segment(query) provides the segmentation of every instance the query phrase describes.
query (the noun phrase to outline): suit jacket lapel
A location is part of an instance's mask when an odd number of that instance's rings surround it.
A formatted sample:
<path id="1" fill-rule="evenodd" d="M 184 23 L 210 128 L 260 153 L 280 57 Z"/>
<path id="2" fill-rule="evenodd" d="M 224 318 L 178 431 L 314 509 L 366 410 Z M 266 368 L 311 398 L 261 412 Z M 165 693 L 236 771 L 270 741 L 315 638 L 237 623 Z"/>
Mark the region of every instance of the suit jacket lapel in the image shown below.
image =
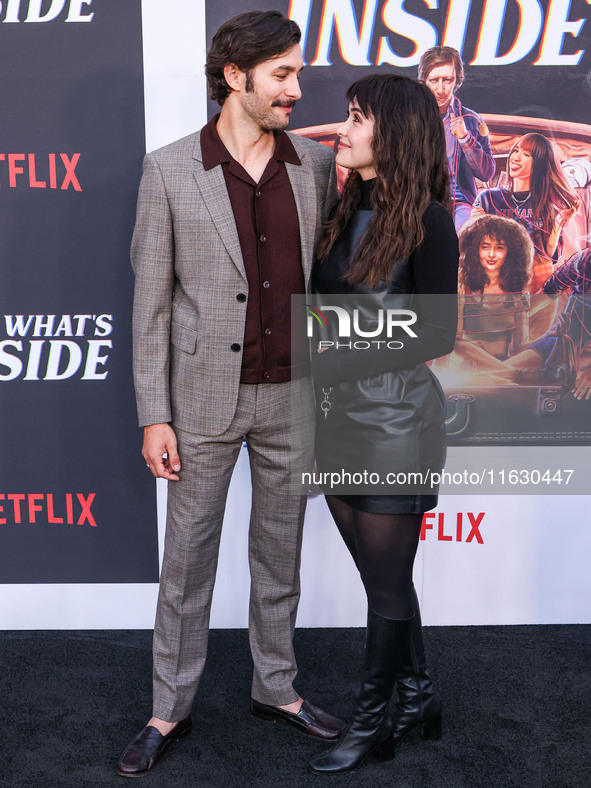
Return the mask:
<path id="1" fill-rule="evenodd" d="M 285 163 L 286 170 L 292 187 L 298 215 L 300 236 L 302 265 L 307 286 L 309 279 L 313 261 L 317 212 L 317 204 L 315 186 L 315 179 L 311 160 L 306 153 L 300 155 L 301 161 L 300 165 Z"/>
<path id="2" fill-rule="evenodd" d="M 193 157 L 196 161 L 194 176 L 214 225 L 231 259 L 246 280 L 246 273 L 234 217 L 226 185 L 222 167 L 217 166 L 206 172 L 203 168 L 200 142 L 198 137 L 194 148 Z"/>
<path id="3" fill-rule="evenodd" d="M 242 275 L 246 278 L 246 273 L 234 217 L 221 165 L 207 171 L 203 170 L 200 142 L 197 138 L 195 145 L 193 157 L 196 161 L 194 176 L 214 225 L 230 257 Z M 301 165 L 285 163 L 286 170 L 292 187 L 299 223 L 302 265 L 307 285 L 312 268 L 317 218 L 317 206 L 315 180 L 312 161 L 305 152 L 300 155 Z"/>

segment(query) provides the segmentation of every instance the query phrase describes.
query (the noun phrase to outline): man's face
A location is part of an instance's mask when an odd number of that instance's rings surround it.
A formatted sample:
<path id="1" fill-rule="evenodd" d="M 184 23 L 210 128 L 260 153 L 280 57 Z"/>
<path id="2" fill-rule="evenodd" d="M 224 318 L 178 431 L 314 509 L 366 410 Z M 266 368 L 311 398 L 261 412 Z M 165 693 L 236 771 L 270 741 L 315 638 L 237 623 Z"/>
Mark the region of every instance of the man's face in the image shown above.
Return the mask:
<path id="1" fill-rule="evenodd" d="M 425 81 L 427 85 L 435 97 L 441 113 L 445 113 L 453 97 L 453 94 L 456 83 L 455 66 L 451 63 L 436 67 L 430 71 Z"/>
<path id="2" fill-rule="evenodd" d="M 303 69 L 303 60 L 300 45 L 295 45 L 283 53 L 259 64 L 246 74 L 244 91 L 240 93 L 241 105 L 245 114 L 265 132 L 284 129 L 288 126 L 291 111 L 296 102 L 301 96 L 299 77 Z"/>

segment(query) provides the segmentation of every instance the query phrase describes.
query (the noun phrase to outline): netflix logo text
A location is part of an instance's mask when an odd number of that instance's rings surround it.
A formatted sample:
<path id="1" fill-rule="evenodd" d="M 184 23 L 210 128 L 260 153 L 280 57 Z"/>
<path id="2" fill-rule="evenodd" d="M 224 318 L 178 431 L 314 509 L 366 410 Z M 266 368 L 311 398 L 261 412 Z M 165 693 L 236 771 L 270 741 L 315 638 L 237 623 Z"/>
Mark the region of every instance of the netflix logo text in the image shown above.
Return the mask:
<path id="1" fill-rule="evenodd" d="M 43 155 L 32 153 L 0 153 L 0 188 L 21 188 L 67 190 L 72 189 L 80 193 L 82 189 L 75 171 L 80 159 L 81 153 L 75 153 L 71 156 L 65 153 L 51 153 Z"/>
<path id="2" fill-rule="evenodd" d="M 88 381 L 104 381 L 109 373 L 106 367 L 112 347 L 112 339 L 105 339 L 113 332 L 113 314 L 99 314 L 49 315 L 4 315 L 4 326 L 7 339 L 0 340 L 0 382 L 17 380 L 32 381 L 61 381 L 72 378 Z"/>
<path id="3" fill-rule="evenodd" d="M 97 523 L 91 510 L 96 494 L 70 493 L 63 495 L 55 495 L 51 493 L 0 493 L 0 525 L 24 525 L 61 524 L 77 526 L 88 525 L 97 528 Z"/>
<path id="4" fill-rule="evenodd" d="M 424 515 L 420 535 L 421 540 L 432 538 L 442 542 L 459 542 L 485 544 L 480 529 L 486 513 L 457 513 L 454 518 L 451 514 L 447 516 L 443 513 L 429 512 Z"/>

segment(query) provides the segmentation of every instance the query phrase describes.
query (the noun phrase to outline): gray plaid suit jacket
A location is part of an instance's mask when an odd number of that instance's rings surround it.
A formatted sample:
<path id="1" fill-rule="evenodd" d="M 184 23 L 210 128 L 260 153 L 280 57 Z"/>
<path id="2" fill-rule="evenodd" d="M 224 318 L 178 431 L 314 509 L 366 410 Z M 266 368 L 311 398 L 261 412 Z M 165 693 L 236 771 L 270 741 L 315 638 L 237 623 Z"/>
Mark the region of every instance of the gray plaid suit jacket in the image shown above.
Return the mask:
<path id="1" fill-rule="evenodd" d="M 145 156 L 139 192 L 136 223 L 132 245 L 132 265 L 136 276 L 133 321 L 134 378 L 140 426 L 168 422 L 188 432 L 214 436 L 226 430 L 235 414 L 243 353 L 230 350 L 233 344 L 243 345 L 247 302 L 236 300 L 239 292 L 248 296 L 248 285 L 235 223 L 222 169 L 219 165 L 206 172 L 203 167 L 200 142 L 200 131 Z M 335 169 L 332 152 L 325 146 L 290 133 L 302 165 L 285 164 L 294 195 L 299 219 L 302 264 L 307 288 L 316 244 L 323 223 L 337 198 Z"/>

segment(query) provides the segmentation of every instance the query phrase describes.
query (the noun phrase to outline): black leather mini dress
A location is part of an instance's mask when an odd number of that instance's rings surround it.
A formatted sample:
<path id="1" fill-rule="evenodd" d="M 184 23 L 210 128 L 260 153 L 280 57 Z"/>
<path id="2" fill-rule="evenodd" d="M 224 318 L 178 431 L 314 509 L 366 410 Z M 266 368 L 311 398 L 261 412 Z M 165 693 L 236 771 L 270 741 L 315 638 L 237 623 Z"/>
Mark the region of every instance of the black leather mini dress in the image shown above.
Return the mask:
<path id="1" fill-rule="evenodd" d="M 343 345 L 320 353 L 312 352 L 312 365 L 316 394 L 316 451 L 317 469 L 323 479 L 327 473 L 342 474 L 343 484 L 321 484 L 325 493 L 334 495 L 359 510 L 378 513 L 420 513 L 436 507 L 438 488 L 431 484 L 429 474 L 440 472 L 445 462 L 445 397 L 437 380 L 425 362 L 452 351 L 457 327 L 457 294 L 458 246 L 453 221 L 442 205 L 432 200 L 424 214 L 425 237 L 421 245 L 406 259 L 394 262 L 388 280 L 381 280 L 375 288 L 349 284 L 344 278 L 351 265 L 357 245 L 370 224 L 372 216 L 371 197 L 372 181 L 366 181 L 359 206 L 324 262 L 316 263 L 312 275 L 312 288 L 317 308 L 348 302 L 358 310 L 357 323 L 368 335 L 376 324 L 379 310 L 408 309 L 419 315 L 413 328 L 418 337 L 409 341 L 405 331 L 383 339 L 402 338 L 403 348 L 392 349 L 371 340 L 367 349 L 350 348 L 327 327 L 325 336 Z M 364 474 L 362 483 L 352 483 L 353 474 Z"/>

